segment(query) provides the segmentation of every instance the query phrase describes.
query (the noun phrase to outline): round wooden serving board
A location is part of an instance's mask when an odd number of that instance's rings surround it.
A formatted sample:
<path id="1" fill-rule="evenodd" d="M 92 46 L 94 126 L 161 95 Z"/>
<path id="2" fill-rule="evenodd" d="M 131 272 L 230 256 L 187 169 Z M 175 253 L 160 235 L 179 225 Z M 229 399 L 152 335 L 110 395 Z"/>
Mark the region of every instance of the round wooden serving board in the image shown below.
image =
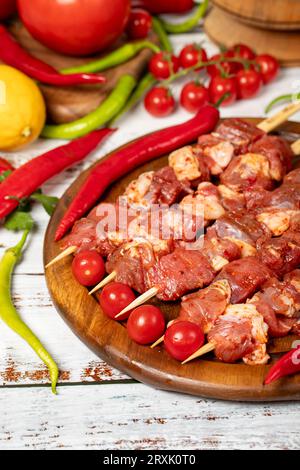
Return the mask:
<path id="1" fill-rule="evenodd" d="M 241 363 L 235 364 L 225 364 L 218 361 L 211 355 L 182 366 L 165 352 L 163 347 L 158 347 L 153 350 L 146 346 L 139 346 L 129 339 L 126 329 L 123 325 L 112 320 L 105 316 L 95 298 L 88 295 L 88 290 L 78 284 L 72 276 L 71 267 L 72 258 L 71 256 L 46 270 L 46 280 L 55 307 L 77 336 L 100 357 L 113 366 L 121 370 L 135 379 L 158 388 L 212 398 L 245 401 L 300 400 L 300 375 L 283 379 L 270 386 L 263 386 L 263 380 L 270 366 L 248 366 Z M 88 169 L 74 182 L 61 199 L 49 223 L 44 242 L 44 262 L 47 263 L 60 252 L 59 245 L 54 242 L 54 234 L 63 214 L 91 169 Z M 160 168 L 167 163 L 167 155 L 139 168 L 114 184 L 101 200 L 113 201 L 123 192 L 128 183 L 142 172 Z M 293 341 L 298 338 L 290 336 L 271 343 L 269 347 L 273 362 L 278 358 L 280 353 L 289 350 Z M 179 303 L 164 303 L 153 301 L 161 307 L 168 321 L 178 315 Z M 300 124 L 288 123 L 283 126 L 282 130 L 300 134 Z M 259 119 L 248 119 L 256 123 Z"/>

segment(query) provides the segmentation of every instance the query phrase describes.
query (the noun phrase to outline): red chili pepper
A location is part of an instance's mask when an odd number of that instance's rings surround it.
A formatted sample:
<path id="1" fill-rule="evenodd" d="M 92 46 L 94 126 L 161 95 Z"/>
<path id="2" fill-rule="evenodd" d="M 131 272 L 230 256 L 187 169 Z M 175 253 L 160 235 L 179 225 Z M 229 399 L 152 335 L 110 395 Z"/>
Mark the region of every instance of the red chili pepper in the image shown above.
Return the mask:
<path id="1" fill-rule="evenodd" d="M 0 157 L 0 175 L 4 172 L 9 171 L 13 171 L 14 169 L 12 165 L 5 159 Z"/>
<path id="2" fill-rule="evenodd" d="M 199 135 L 212 131 L 217 123 L 219 118 L 219 110 L 209 105 L 205 105 L 194 118 L 182 124 L 154 132 L 131 143 L 125 147 L 112 153 L 108 159 L 96 165 L 90 173 L 87 179 L 70 205 L 66 213 L 60 223 L 56 233 L 55 240 L 60 240 L 79 218 L 83 216 L 94 205 L 110 184 L 134 169 L 138 166 L 168 153 L 178 148 L 196 140 Z"/>
<path id="3" fill-rule="evenodd" d="M 100 142 L 114 131 L 113 129 L 102 129 L 93 132 L 66 145 L 59 147 L 33 159 L 23 165 L 12 173 L 0 186 L 0 219 L 4 218 L 12 212 L 19 204 L 19 200 L 30 195 L 44 183 L 52 177 L 65 169 L 82 160 L 100 144 Z"/>
<path id="4" fill-rule="evenodd" d="M 281 358 L 270 370 L 265 380 L 265 386 L 281 378 L 286 376 L 295 374 L 300 372 L 300 345 L 287 353 L 283 356 Z"/>
<path id="5" fill-rule="evenodd" d="M 0 59 L 7 64 L 16 68 L 32 78 L 45 84 L 59 86 L 67 86 L 83 84 L 96 84 L 103 83 L 107 80 L 104 76 L 97 74 L 88 74 L 84 73 L 65 75 L 59 73 L 55 68 L 34 57 L 23 49 L 10 34 L 3 25 L 0 25 Z"/>
<path id="6" fill-rule="evenodd" d="M 150 12 L 155 14 L 168 13 L 181 13 L 186 12 L 192 9 L 195 4 L 193 0 L 175 0 L 177 1 L 171 0 L 133 0 L 132 2 L 134 6 L 136 6 L 144 8 Z"/>

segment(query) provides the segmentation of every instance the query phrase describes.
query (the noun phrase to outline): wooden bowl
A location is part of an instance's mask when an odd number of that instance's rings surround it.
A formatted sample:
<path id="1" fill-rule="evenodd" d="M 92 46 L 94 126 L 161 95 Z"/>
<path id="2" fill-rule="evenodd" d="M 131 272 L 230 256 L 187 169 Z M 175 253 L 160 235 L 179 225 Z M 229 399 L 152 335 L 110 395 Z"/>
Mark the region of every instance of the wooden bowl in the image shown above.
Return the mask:
<path id="1" fill-rule="evenodd" d="M 212 0 L 215 5 L 224 10 L 224 11 L 233 15 L 238 19 L 253 26 L 265 29 L 284 30 L 300 30 L 300 4 L 299 0 L 238 0 Z"/>
<path id="2" fill-rule="evenodd" d="M 212 355 L 206 356 L 201 360 L 196 360 L 183 366 L 167 354 L 163 347 L 152 348 L 138 345 L 129 338 L 126 329 L 123 325 L 108 318 L 102 311 L 95 297 L 88 295 L 88 290 L 77 283 L 72 274 L 71 267 L 72 257 L 70 256 L 46 270 L 46 280 L 55 307 L 77 336 L 100 357 L 110 364 L 136 379 L 157 388 L 207 397 L 239 401 L 265 401 L 300 400 L 300 375 L 286 378 L 269 386 L 263 386 L 263 380 L 271 366 L 249 366 L 242 363 L 232 364 L 225 364 L 216 360 Z M 48 225 L 44 243 L 44 259 L 45 265 L 60 252 L 58 244 L 54 242 L 54 234 L 63 214 L 77 193 L 79 188 L 91 170 L 91 168 L 80 175 L 62 197 Z M 117 182 L 107 192 L 101 200 L 114 201 L 123 192 L 128 183 L 142 172 L 157 169 L 167 164 L 167 157 L 163 157 L 138 168 Z M 278 358 L 278 354 L 290 350 L 292 342 L 298 337 L 290 336 L 272 341 L 269 345 L 268 351 L 272 356 L 272 363 Z M 179 303 L 163 302 L 157 300 L 153 302 L 163 310 L 167 321 L 177 317 L 179 310 Z M 282 127 L 289 132 L 300 134 L 300 123 L 288 123 Z M 260 119 L 249 119 L 250 122 L 258 123 Z"/>
<path id="3" fill-rule="evenodd" d="M 280 62 L 282 66 L 287 67 L 292 66 L 292 67 L 300 65 L 300 31 L 276 31 L 259 29 L 241 22 L 234 16 L 229 14 L 217 7 L 213 7 L 205 19 L 204 27 L 207 34 L 214 42 L 221 46 L 228 48 L 238 43 L 243 43 L 248 45 L 254 49 L 258 54 L 266 53 L 275 56 Z"/>

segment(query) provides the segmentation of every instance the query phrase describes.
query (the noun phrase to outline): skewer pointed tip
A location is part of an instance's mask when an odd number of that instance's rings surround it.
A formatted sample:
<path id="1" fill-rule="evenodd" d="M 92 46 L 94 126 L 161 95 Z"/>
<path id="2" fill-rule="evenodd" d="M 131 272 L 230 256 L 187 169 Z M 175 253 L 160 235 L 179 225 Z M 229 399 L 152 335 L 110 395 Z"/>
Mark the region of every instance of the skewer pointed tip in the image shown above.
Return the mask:
<path id="1" fill-rule="evenodd" d="M 56 257 L 49 262 L 45 267 L 45 269 L 46 269 L 55 264 L 59 261 L 72 254 L 75 253 L 75 252 L 77 248 L 76 246 L 72 246 L 70 247 L 69 247 L 61 253 Z"/>
<path id="2" fill-rule="evenodd" d="M 197 358 L 214 350 L 215 349 L 215 345 L 212 343 L 208 343 L 202 347 L 186 359 L 181 363 L 183 365 Z"/>
<path id="3" fill-rule="evenodd" d="M 123 315 L 124 314 L 138 307 L 157 295 L 157 294 L 159 290 L 157 287 L 153 287 L 134 300 L 134 301 L 119 313 L 115 318 L 116 319 Z"/>
<path id="4" fill-rule="evenodd" d="M 89 292 L 89 295 L 91 295 L 98 291 L 99 290 L 104 287 L 115 279 L 117 274 L 114 270 L 113 272 L 106 277 L 94 288 Z"/>

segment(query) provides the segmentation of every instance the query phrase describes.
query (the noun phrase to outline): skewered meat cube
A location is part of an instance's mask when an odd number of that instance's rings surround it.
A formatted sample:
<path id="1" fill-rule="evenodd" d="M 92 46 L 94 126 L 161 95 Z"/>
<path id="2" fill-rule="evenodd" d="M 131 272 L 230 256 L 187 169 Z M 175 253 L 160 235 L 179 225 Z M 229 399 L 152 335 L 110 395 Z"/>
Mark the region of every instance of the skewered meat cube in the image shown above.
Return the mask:
<path id="1" fill-rule="evenodd" d="M 244 258 L 233 261 L 225 266 L 215 279 L 218 280 L 222 280 L 226 279 L 229 283 L 231 290 L 231 303 L 240 303 L 246 300 L 252 296 L 266 281 L 272 277 L 272 272 L 260 261 L 254 257 L 250 257 L 248 258 Z"/>
<path id="2" fill-rule="evenodd" d="M 238 119 L 225 119 L 217 128 L 213 134 L 222 139 L 229 142 L 234 145 L 236 154 L 242 154 L 248 152 L 250 145 L 258 140 L 266 134 L 255 126 L 243 120 L 236 118 Z"/>
<path id="3" fill-rule="evenodd" d="M 250 365 L 257 364 L 266 364 L 269 359 L 266 349 L 268 325 L 264 322 L 263 316 L 259 313 L 254 304 L 239 304 L 235 305 L 229 305 L 226 309 L 225 314 L 219 317 L 208 335 L 208 340 L 215 345 L 215 354 L 218 359 L 224 362 L 232 363 L 242 359 L 245 363 Z"/>
<path id="4" fill-rule="evenodd" d="M 208 167 L 204 159 L 198 157 L 197 152 L 195 147 L 190 146 L 186 146 L 171 153 L 169 157 L 169 166 L 174 172 L 178 181 L 187 181 L 191 182 L 194 186 L 198 184 L 202 181 L 208 181 L 210 178 L 210 172 Z"/>
<path id="5" fill-rule="evenodd" d="M 259 258 L 263 263 L 280 277 L 294 269 L 300 265 L 300 244 L 294 241 L 295 240 L 291 231 L 289 235 L 285 234 L 279 238 L 271 239 L 258 243 L 257 249 Z"/>
<path id="6" fill-rule="evenodd" d="M 219 316 L 223 315 L 230 301 L 231 293 L 230 285 L 227 280 L 223 280 L 215 282 L 206 288 L 198 292 L 187 295 L 182 298 L 181 308 L 179 317 L 174 321 L 189 321 L 198 324 L 202 330 L 206 335 L 209 332 Z"/>
<path id="7" fill-rule="evenodd" d="M 233 145 L 230 142 L 213 135 L 209 134 L 210 135 L 204 135 L 199 138 L 197 146 L 195 148 L 199 159 L 204 160 L 211 174 L 215 176 L 221 174 L 224 169 L 228 166 L 235 154 L 235 150 Z"/>
<path id="8" fill-rule="evenodd" d="M 234 158 L 232 161 L 221 175 L 220 180 L 222 184 L 237 192 L 241 192 L 250 187 L 258 186 L 264 189 L 272 189 L 274 185 L 274 180 L 271 175 L 269 163 L 268 159 L 263 155 L 252 153 L 248 153 Z"/>
<path id="9" fill-rule="evenodd" d="M 278 181 L 282 181 L 285 174 L 291 170 L 292 166 L 293 153 L 291 148 L 287 141 L 279 137 L 275 136 L 265 135 L 257 141 L 253 143 L 250 147 L 249 151 L 252 153 L 263 155 L 268 158 L 270 169 L 270 174 L 273 180 Z"/>

